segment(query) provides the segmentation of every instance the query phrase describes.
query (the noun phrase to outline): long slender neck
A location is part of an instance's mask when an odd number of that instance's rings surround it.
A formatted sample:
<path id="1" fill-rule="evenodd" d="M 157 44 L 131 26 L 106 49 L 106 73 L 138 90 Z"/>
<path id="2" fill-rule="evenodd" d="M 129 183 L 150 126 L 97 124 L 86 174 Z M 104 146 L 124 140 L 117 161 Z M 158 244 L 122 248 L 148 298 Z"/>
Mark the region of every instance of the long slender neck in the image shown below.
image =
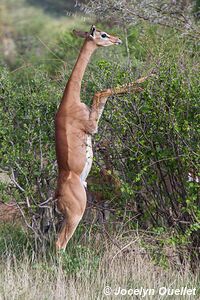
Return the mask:
<path id="1" fill-rule="evenodd" d="M 69 80 L 72 81 L 78 82 L 81 84 L 82 79 L 85 72 L 85 70 L 89 62 L 91 56 L 94 51 L 97 47 L 93 42 L 85 40 L 85 41 L 82 47 L 79 55 Z"/>
<path id="2" fill-rule="evenodd" d="M 92 54 L 97 47 L 92 41 L 85 40 L 85 41 L 82 47 L 79 55 L 75 65 L 72 72 L 65 89 L 63 97 L 63 100 L 66 100 L 74 98 L 73 101 L 76 100 L 80 101 L 81 82 L 86 69 L 88 63 Z"/>

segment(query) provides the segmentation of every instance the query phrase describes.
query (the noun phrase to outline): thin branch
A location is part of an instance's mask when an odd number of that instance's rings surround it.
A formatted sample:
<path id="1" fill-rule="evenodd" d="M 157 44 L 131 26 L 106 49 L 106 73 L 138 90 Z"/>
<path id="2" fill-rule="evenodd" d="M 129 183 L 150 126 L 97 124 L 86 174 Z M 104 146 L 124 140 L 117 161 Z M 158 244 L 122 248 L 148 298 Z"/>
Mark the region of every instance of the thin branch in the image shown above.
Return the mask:
<path id="1" fill-rule="evenodd" d="M 140 238 L 141 237 L 137 237 L 134 241 L 132 241 L 119 250 L 112 258 L 111 260 L 111 264 L 112 264 L 117 255 L 121 253 L 127 248 L 131 245 L 135 243 L 136 243 L 136 240 L 137 242 Z"/>
<path id="2" fill-rule="evenodd" d="M 11 167 L 12 177 L 11 179 L 16 186 L 21 192 L 25 192 L 25 191 L 16 180 L 14 173 L 14 171 Z"/>

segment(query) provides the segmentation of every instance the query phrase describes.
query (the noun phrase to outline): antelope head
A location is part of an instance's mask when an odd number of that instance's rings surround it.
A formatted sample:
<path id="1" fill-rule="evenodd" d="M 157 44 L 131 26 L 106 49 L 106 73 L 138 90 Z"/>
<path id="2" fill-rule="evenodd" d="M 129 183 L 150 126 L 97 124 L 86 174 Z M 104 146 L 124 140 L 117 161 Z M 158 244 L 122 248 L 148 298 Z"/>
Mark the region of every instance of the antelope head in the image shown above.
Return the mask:
<path id="1" fill-rule="evenodd" d="M 77 31 L 75 30 L 73 31 L 76 36 L 82 37 L 96 44 L 96 46 L 105 47 L 105 46 L 118 45 L 122 44 L 122 41 L 117 37 L 111 35 L 104 31 L 97 29 L 93 24 L 89 32 Z"/>

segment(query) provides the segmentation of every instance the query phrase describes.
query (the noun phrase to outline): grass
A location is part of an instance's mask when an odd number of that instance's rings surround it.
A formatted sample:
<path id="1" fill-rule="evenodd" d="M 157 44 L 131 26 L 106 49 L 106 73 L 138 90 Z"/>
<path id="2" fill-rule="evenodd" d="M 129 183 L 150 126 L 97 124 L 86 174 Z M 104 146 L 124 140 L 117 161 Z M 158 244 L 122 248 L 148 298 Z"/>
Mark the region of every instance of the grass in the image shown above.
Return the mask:
<path id="1" fill-rule="evenodd" d="M 33 248 L 30 252 L 26 246 L 27 241 L 21 238 L 22 246 L 20 256 L 18 249 L 16 252 L 13 245 L 17 246 L 17 239 L 14 240 L 10 250 L 8 245 L 6 251 L 2 257 L 0 263 L 0 299 L 27 299 L 100 299 L 130 299 L 129 295 L 114 295 L 120 287 L 120 293 L 131 292 L 135 289 L 143 288 L 143 294 L 146 290 L 147 295 L 133 296 L 132 299 L 199 299 L 200 295 L 198 275 L 194 275 L 190 272 L 189 267 L 186 262 L 184 268 L 179 269 L 172 265 L 165 269 L 154 264 L 147 253 L 138 243 L 142 237 L 136 236 L 125 236 L 116 237 L 118 246 L 103 236 L 95 237 L 88 237 L 84 240 L 77 242 L 76 237 L 72 239 L 66 252 L 56 256 L 51 250 L 46 249 L 46 254 L 36 258 Z M 180 289 L 181 287 L 196 288 L 196 296 L 163 296 L 159 295 L 159 288 L 166 287 L 172 289 Z M 155 294 L 148 294 L 147 289 L 153 289 Z M 105 294 L 111 291 L 110 296 Z M 3 240 L 7 240 L 6 235 Z"/>

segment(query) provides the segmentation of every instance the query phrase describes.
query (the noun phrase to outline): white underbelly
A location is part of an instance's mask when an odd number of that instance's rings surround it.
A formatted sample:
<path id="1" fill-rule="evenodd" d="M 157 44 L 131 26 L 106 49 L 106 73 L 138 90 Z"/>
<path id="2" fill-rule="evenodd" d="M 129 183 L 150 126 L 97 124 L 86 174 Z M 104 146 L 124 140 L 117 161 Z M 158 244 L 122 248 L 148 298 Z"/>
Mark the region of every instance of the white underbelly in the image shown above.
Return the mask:
<path id="1" fill-rule="evenodd" d="M 86 142 L 86 160 L 84 168 L 80 176 L 80 178 L 84 186 L 87 187 L 87 185 L 86 180 L 88 176 L 92 166 L 93 158 L 92 141 L 92 137 L 91 135 L 87 135 Z"/>

